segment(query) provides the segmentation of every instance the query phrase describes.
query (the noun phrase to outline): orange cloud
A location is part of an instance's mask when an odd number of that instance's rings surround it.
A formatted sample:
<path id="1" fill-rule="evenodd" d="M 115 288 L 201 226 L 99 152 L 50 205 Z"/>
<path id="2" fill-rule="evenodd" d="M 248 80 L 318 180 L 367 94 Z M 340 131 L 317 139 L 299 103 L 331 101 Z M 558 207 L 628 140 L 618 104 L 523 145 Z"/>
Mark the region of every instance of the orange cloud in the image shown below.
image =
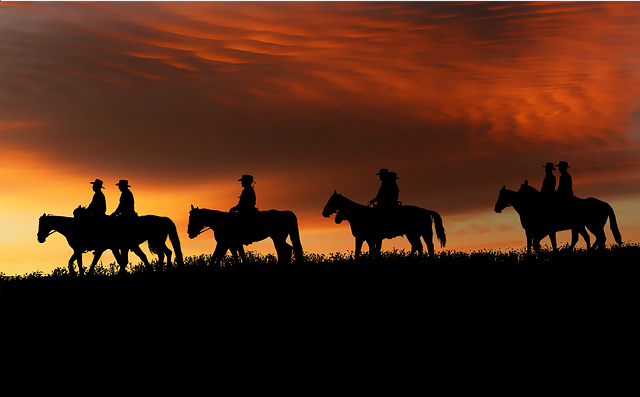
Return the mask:
<path id="1" fill-rule="evenodd" d="M 399 172 L 402 202 L 432 208 L 447 217 L 482 213 L 493 206 L 501 185 L 517 186 L 526 178 L 536 187 L 542 179 L 542 166 L 548 161 L 568 160 L 571 164 L 576 195 L 600 197 L 634 197 L 640 193 L 639 104 L 640 91 L 638 26 L 640 22 L 640 7 L 635 2 L 574 3 L 332 2 L 56 3 L 41 2 L 0 8 L 7 17 L 0 30 L 0 72 L 8 78 L 0 80 L 0 138 L 3 143 L 4 179 L 13 186 L 39 179 L 34 163 L 76 183 L 97 177 L 138 180 L 140 204 L 147 211 L 166 212 L 184 222 L 183 203 L 226 209 L 235 204 L 239 191 L 236 180 L 242 173 L 256 174 L 259 207 L 293 209 L 319 242 L 338 227 L 318 214 L 334 188 L 362 203 L 372 198 L 378 187 L 377 170 L 386 166 Z M 452 231 L 452 247 L 512 240 L 494 217 L 467 223 L 487 226 Z M 7 176 L 22 169 L 19 180 Z M 21 202 L 17 192 L 9 202 Z M 23 199 L 36 207 L 35 199 Z"/>

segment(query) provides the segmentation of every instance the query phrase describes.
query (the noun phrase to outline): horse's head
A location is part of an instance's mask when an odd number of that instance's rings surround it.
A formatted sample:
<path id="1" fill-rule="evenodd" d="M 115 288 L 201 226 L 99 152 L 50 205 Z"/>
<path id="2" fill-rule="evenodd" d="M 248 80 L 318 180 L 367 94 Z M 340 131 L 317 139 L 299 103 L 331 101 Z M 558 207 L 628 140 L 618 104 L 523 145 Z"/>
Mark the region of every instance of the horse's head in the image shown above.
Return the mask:
<path id="1" fill-rule="evenodd" d="M 340 201 L 341 195 L 337 194 L 337 190 L 336 192 L 335 189 L 333 194 L 328 201 L 323 210 L 322 214 L 325 218 L 337 212 L 340 208 Z"/>
<path id="2" fill-rule="evenodd" d="M 342 223 L 342 221 L 346 219 L 346 217 L 344 213 L 344 211 L 338 211 L 334 219 L 335 223 L 338 224 Z"/>
<path id="3" fill-rule="evenodd" d="M 47 240 L 45 239 L 54 232 L 53 227 L 51 224 L 51 218 L 44 214 L 39 218 L 39 223 L 37 235 L 37 239 L 39 243 L 43 243 Z"/>
<path id="4" fill-rule="evenodd" d="M 512 196 L 509 192 L 513 193 L 514 192 L 507 189 L 506 190 L 506 186 L 503 186 L 503 187 L 500 191 L 498 199 L 495 205 L 494 210 L 496 213 L 501 213 L 503 209 L 514 204 L 510 201 L 512 200 Z"/>
<path id="5" fill-rule="evenodd" d="M 189 217 L 188 228 L 187 232 L 190 239 L 197 237 L 201 233 L 204 228 L 204 223 L 200 209 L 191 205 L 191 209 L 189 213 Z"/>

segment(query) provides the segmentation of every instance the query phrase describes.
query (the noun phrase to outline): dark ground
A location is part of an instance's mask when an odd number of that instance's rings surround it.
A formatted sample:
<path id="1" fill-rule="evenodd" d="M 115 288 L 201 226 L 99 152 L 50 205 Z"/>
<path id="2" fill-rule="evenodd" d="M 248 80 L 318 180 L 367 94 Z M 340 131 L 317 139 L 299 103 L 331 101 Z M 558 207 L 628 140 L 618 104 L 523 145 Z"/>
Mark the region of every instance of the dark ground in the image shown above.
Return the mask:
<path id="1" fill-rule="evenodd" d="M 351 323 L 387 317 L 386 321 L 403 322 L 459 319 L 487 319 L 504 320 L 511 316 L 557 316 L 564 317 L 591 311 L 617 311 L 616 306 L 625 306 L 632 297 L 636 306 L 640 281 L 640 246 L 629 246 L 598 253 L 562 252 L 558 255 L 528 260 L 521 253 L 501 256 L 492 250 L 471 254 L 444 252 L 435 260 L 418 261 L 396 252 L 379 261 L 366 260 L 356 261 L 345 256 L 315 259 L 305 263 L 279 268 L 262 260 L 236 267 L 215 267 L 198 264 L 162 272 L 129 274 L 125 276 L 70 277 L 65 275 L 16 279 L 6 278 L 0 284 L 0 308 L 2 317 L 49 323 L 64 321 L 85 323 L 104 320 L 133 323 L 155 318 L 164 318 L 179 321 L 222 321 L 228 326 L 239 323 L 307 320 L 311 321 Z"/>
<path id="2" fill-rule="evenodd" d="M 520 383 L 519 389 L 535 390 L 554 379 L 570 385 L 576 363 L 592 369 L 623 362 L 632 355 L 635 343 L 627 337 L 637 326 L 640 248 L 636 245 L 595 254 L 562 252 L 558 255 L 528 260 L 520 253 L 498 254 L 489 250 L 472 254 L 442 252 L 435 260 L 419 261 L 392 252 L 380 261 L 312 257 L 308 262 L 281 269 L 263 260 L 236 267 L 214 267 L 191 260 L 185 268 L 149 273 L 141 272 L 120 276 L 71 277 L 66 275 L 1 280 L 0 317 L 5 354 L 8 346 L 19 352 L 19 359 L 10 363 L 27 372 L 40 356 L 50 358 L 80 378 L 92 373 L 108 385 L 110 377 L 133 380 L 142 388 L 164 390 L 162 380 L 181 379 L 180 388 L 203 383 L 214 390 L 229 372 L 239 379 L 236 388 L 255 381 L 256 373 L 265 375 L 258 387 L 296 390 L 292 379 L 306 380 L 306 388 L 347 382 L 357 389 L 384 384 L 396 393 L 408 384 L 426 391 L 435 385 L 452 388 L 466 387 L 512 390 L 505 379 Z M 150 367 L 156 370 L 154 383 L 146 382 Z"/>

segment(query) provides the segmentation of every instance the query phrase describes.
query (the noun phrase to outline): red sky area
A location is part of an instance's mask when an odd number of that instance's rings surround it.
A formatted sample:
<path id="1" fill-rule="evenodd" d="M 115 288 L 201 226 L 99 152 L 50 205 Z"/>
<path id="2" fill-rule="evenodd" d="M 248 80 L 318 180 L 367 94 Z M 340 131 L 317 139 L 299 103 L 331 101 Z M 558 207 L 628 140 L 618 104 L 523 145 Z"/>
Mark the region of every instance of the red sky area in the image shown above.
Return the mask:
<path id="1" fill-rule="evenodd" d="M 378 169 L 388 168 L 399 173 L 400 201 L 438 211 L 445 221 L 451 249 L 524 247 L 524 235 L 513 209 L 497 215 L 492 210 L 502 185 L 515 190 L 526 179 L 539 189 L 547 162 L 569 161 L 576 196 L 601 198 L 614 206 L 624 241 L 640 241 L 637 211 L 640 195 L 640 5 L 636 2 L 466 3 L 444 2 L 72 2 L 1 3 L 0 8 L 0 119 L 0 271 L 10 274 L 65 266 L 71 251 L 59 234 L 40 245 L 35 238 L 38 217 L 44 213 L 70 216 L 74 207 L 91 202 L 91 181 L 98 177 L 105 181 L 108 212 L 114 211 L 120 194 L 114 184 L 120 179 L 129 179 L 139 213 L 170 216 L 178 225 L 187 256 L 213 252 L 212 236 L 188 240 L 186 226 L 190 205 L 225 210 L 236 204 L 241 188 L 237 179 L 243 174 L 254 174 L 259 209 L 290 209 L 299 216 L 304 249 L 321 254 L 354 249 L 348 226 L 320 216 L 323 207 L 334 190 L 362 204 L 374 197 L 379 186 Z M 399 238 L 383 243 L 386 248 L 409 246 Z M 266 252 L 273 248 L 267 241 L 247 248 Z M 559 235 L 561 242 L 569 239 L 567 231 Z"/>

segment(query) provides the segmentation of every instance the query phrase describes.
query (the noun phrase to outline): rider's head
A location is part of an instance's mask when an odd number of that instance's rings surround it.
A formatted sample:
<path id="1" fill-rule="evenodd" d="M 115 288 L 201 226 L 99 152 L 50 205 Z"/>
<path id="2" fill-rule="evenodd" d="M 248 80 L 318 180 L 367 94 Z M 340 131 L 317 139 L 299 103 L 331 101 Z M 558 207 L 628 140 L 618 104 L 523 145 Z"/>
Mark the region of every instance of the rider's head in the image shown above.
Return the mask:
<path id="1" fill-rule="evenodd" d="M 548 173 L 552 173 L 555 169 L 556 170 L 553 163 L 551 162 L 547 162 L 545 166 L 542 167 L 544 167 L 546 172 Z"/>
<path id="2" fill-rule="evenodd" d="M 255 183 L 253 179 L 253 176 L 249 175 L 242 175 L 242 177 L 237 181 L 241 181 L 241 185 L 244 187 L 252 187 L 252 184 Z"/>
<path id="3" fill-rule="evenodd" d="M 93 185 L 93 190 L 96 191 L 96 192 L 102 190 L 100 189 L 104 189 L 103 185 L 103 181 L 99 179 L 97 179 L 93 182 L 89 182 Z"/>
<path id="4" fill-rule="evenodd" d="M 132 187 L 128 184 L 128 180 L 121 180 L 115 185 L 118 186 L 121 191 L 125 190 L 129 187 Z"/>
<path id="5" fill-rule="evenodd" d="M 379 170 L 381 171 L 375 175 L 378 175 L 381 181 L 382 181 L 388 176 L 389 172 L 389 170 L 385 168 Z"/>
<path id="6" fill-rule="evenodd" d="M 560 172 L 564 172 L 570 167 L 566 161 L 560 161 L 558 165 L 557 166 Z"/>

